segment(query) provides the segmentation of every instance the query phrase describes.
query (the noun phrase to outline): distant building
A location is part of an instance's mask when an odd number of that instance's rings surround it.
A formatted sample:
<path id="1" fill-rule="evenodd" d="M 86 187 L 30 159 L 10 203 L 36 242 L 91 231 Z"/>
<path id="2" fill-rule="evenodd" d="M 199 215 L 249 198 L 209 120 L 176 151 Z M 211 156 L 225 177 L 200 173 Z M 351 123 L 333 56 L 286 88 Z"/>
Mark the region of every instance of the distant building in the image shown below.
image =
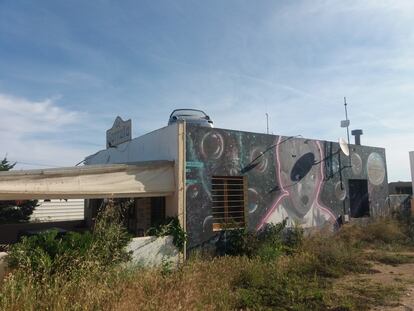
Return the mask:
<path id="1" fill-rule="evenodd" d="M 389 193 L 390 195 L 399 194 L 397 195 L 404 194 L 411 195 L 413 194 L 413 190 L 412 183 L 411 181 L 406 182 L 400 181 L 396 182 L 391 182 L 388 187 L 389 189 Z"/>

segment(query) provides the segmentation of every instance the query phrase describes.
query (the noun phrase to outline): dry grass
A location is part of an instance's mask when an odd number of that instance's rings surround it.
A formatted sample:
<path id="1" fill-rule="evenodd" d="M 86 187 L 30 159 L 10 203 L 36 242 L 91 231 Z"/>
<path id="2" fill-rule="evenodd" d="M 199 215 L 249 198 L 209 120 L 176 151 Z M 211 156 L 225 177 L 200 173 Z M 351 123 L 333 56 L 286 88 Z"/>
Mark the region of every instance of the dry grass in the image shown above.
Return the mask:
<path id="1" fill-rule="evenodd" d="M 370 271 L 370 259 L 395 264 L 401 264 L 412 259 L 404 255 L 383 254 L 379 251 L 371 252 L 369 257 L 363 248 L 377 248 L 377 245 L 405 245 L 406 237 L 398 224 L 392 221 L 384 220 L 364 227 L 346 226 L 335 236 L 323 232 L 304 239 L 302 244 L 291 252 L 271 260 L 264 260 L 259 257 L 231 256 L 208 259 L 195 258 L 188 261 L 177 270 L 171 271 L 167 268 L 152 269 L 116 267 L 106 270 L 85 269 L 85 275 L 69 281 L 61 275 L 46 278 L 40 282 L 16 271 L 7 278 L 0 293 L 0 309 L 6 310 L 212 310 L 364 310 L 375 304 L 394 304 L 403 290 L 403 285 L 388 285 L 356 279 L 352 283 L 340 281 L 347 275 Z"/>

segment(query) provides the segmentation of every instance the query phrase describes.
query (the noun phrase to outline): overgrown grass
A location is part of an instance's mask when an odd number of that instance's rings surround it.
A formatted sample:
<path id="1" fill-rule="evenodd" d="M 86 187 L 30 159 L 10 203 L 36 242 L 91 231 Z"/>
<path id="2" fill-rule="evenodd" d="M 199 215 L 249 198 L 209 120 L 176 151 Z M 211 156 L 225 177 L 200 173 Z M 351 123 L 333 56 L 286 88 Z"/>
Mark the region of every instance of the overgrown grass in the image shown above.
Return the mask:
<path id="1" fill-rule="evenodd" d="M 379 306 L 397 306 L 399 297 L 404 293 L 405 286 L 401 283 L 393 284 L 385 284 L 373 281 L 366 278 L 356 277 L 337 284 L 335 289 L 327 295 L 327 300 L 332 309 L 337 310 L 370 310 L 374 307 Z"/>
<path id="2" fill-rule="evenodd" d="M 366 252 L 366 257 L 367 259 L 388 265 L 395 266 L 403 264 L 412 263 L 414 263 L 414 257 L 413 255 L 409 255 L 392 252 L 380 251 Z"/>
<path id="3" fill-rule="evenodd" d="M 23 238 L 21 242 L 12 246 L 7 258 L 9 267 L 12 271 L 6 278 L 3 283 L 0 294 L 0 310 L 46 310 L 50 309 L 69 310 L 93 309 L 107 302 L 116 290 L 112 285 L 122 279 L 126 279 L 127 273 L 118 265 L 130 258 L 125 248 L 130 239 L 126 231 L 121 224 L 120 214 L 117 208 L 111 205 L 101 213 L 96 222 L 93 232 L 84 234 L 72 233 L 59 237 L 56 231 L 51 230 L 36 236 Z"/>
<path id="4" fill-rule="evenodd" d="M 17 267 L 5 281 L 0 294 L 0 309 L 9 310 L 213 310 L 365 310 L 372 306 L 396 303 L 403 290 L 403 286 L 387 285 L 356 278 L 352 283 L 346 282 L 333 286 L 345 276 L 370 271 L 370 259 L 399 265 L 408 261 L 405 255 L 389 255 L 380 256 L 381 252 L 370 252 L 368 257 L 365 250 L 392 245 L 407 246 L 411 239 L 401 224 L 391 220 L 382 220 L 362 227 L 347 225 L 336 234 L 323 231 L 304 238 L 299 227 L 288 233 L 280 226 L 271 227 L 260 236 L 234 231 L 225 238 L 234 239 L 232 247 L 225 249 L 232 254 L 206 259 L 196 255 L 174 271 L 166 267 L 148 269 L 127 267 L 115 264 L 103 266 L 91 260 L 81 263 L 82 274 L 75 278 L 69 278 L 61 274 L 46 274 L 40 279 Z"/>

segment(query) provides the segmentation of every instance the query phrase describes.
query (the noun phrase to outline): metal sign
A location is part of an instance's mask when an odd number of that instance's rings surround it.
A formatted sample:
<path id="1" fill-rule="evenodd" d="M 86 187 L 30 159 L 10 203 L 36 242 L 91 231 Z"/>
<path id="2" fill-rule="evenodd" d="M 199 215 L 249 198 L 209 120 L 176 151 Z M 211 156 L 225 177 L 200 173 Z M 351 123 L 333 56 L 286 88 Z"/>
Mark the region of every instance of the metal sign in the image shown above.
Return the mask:
<path id="1" fill-rule="evenodd" d="M 349 127 L 350 123 L 350 120 L 342 120 L 341 123 L 341 128 L 344 128 Z"/>
<path id="2" fill-rule="evenodd" d="M 131 119 L 124 121 L 123 121 L 121 117 L 117 116 L 112 127 L 106 131 L 106 148 L 109 148 L 114 147 L 120 144 L 131 140 L 132 139 L 131 135 L 132 131 L 132 128 Z"/>

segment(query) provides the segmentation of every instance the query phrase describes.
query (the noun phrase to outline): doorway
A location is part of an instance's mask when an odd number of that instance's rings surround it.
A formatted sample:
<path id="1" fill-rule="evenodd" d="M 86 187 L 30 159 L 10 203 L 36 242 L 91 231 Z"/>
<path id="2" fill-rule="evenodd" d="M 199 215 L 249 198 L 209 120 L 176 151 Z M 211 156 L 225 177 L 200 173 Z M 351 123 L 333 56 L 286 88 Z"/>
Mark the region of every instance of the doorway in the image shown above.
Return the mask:
<path id="1" fill-rule="evenodd" d="M 369 201 L 368 186 L 368 181 L 364 179 L 349 179 L 349 186 L 350 208 L 350 216 L 354 218 L 369 217 L 370 215 Z"/>

